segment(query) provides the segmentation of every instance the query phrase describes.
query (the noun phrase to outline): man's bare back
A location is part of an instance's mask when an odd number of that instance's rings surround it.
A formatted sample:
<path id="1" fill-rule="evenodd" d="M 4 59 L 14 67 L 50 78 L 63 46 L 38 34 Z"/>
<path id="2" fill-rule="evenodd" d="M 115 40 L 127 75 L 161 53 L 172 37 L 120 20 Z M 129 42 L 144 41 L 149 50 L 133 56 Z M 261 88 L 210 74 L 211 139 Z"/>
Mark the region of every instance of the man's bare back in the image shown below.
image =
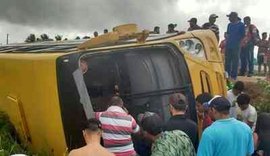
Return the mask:
<path id="1" fill-rule="evenodd" d="M 106 149 L 100 145 L 98 144 L 89 144 L 85 146 L 78 149 L 72 150 L 69 154 L 69 156 L 113 156 L 115 155 L 111 153 Z"/>

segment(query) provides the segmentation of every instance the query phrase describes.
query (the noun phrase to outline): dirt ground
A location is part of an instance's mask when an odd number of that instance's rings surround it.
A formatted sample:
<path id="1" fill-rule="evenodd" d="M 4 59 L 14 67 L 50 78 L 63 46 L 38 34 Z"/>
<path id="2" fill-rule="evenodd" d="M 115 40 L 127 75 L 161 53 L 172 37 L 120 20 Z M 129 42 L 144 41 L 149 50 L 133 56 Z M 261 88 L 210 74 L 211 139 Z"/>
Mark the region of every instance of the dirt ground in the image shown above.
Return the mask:
<path id="1" fill-rule="evenodd" d="M 256 76 L 252 77 L 243 77 L 239 76 L 238 79 L 239 81 L 243 81 L 245 85 L 245 91 L 243 91 L 250 95 L 252 101 L 250 102 L 254 103 L 257 99 L 258 100 L 262 98 L 262 88 L 257 84 L 258 80 L 265 80 L 265 77 L 260 77 Z"/>

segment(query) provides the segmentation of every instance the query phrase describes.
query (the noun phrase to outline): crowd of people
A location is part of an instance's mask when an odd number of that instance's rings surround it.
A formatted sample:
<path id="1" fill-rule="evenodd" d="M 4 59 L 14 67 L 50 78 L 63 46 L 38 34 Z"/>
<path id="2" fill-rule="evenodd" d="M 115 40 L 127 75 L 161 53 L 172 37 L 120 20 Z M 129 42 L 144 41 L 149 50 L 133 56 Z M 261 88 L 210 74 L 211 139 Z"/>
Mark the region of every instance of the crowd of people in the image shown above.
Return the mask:
<path id="1" fill-rule="evenodd" d="M 258 115 L 256 109 L 251 104 L 250 96 L 244 92 L 245 88 L 244 82 L 236 81 L 231 89 L 227 93 L 227 97 L 205 93 L 200 94 L 196 98 L 197 122 L 191 120 L 187 117 L 186 113 L 190 104 L 184 94 L 180 93 L 175 93 L 170 96 L 168 102 L 169 111 L 171 115 L 170 119 L 166 121 L 156 112 L 146 112 L 139 114 L 136 119 L 128 113 L 123 101 L 117 93 L 111 98 L 109 106 L 105 112 L 95 112 L 95 119 L 89 119 L 83 128 L 82 133 L 86 143 L 84 147 L 72 150 L 69 155 L 74 156 L 88 155 L 85 153 L 93 153 L 94 155 L 107 156 L 113 155 L 118 156 L 166 156 L 226 156 L 230 155 L 235 156 L 270 156 L 270 113 L 262 113 Z M 266 40 L 268 34 L 263 32 L 261 40 L 258 34 L 258 30 L 255 25 L 251 24 L 251 20 L 248 16 L 244 18 L 244 23 L 242 23 L 236 12 L 231 12 L 228 16 L 230 21 L 225 36 L 225 40 L 221 42 L 221 48 L 224 52 L 225 58 L 225 68 L 230 79 L 236 80 L 238 75 L 243 75 L 252 76 L 253 72 L 253 52 L 255 44 L 259 47 L 258 60 L 260 66 L 264 63 L 266 73 L 266 64 L 268 59 L 269 47 L 269 40 Z M 192 18 L 188 21 L 190 25 L 189 31 L 200 29 L 209 29 L 213 31 L 219 42 L 219 29 L 215 22 L 218 17 L 215 13 L 209 16 L 209 22 L 205 23 L 202 27 L 198 26 L 196 18 Z M 178 32 L 175 28 L 177 24 L 169 24 L 167 33 L 173 33 Z M 159 33 L 159 27 L 154 27 L 154 33 Z M 238 65 L 241 61 L 240 73 L 238 73 Z M 261 71 L 261 67 L 259 66 L 259 72 Z"/>
<path id="2" fill-rule="evenodd" d="M 270 79 L 270 54 L 269 50 L 270 46 L 270 35 L 267 40 L 267 33 L 265 32 L 262 33 L 261 37 L 260 37 L 258 28 L 253 24 L 251 22 L 251 18 L 248 16 L 244 17 L 243 21 L 244 23 L 241 22 L 242 19 L 239 17 L 237 12 L 231 12 L 228 16 L 230 22 L 227 27 L 227 30 L 224 34 L 224 40 L 221 41 L 219 46 L 221 50 L 221 52 L 225 57 L 225 69 L 227 73 L 230 80 L 235 81 L 238 75 L 251 77 L 254 73 L 254 46 L 258 46 L 258 53 L 257 57 L 258 69 L 258 74 L 261 74 L 261 67 L 263 64 L 264 70 L 263 74 L 267 76 L 267 79 Z M 197 25 L 197 18 L 192 18 L 188 21 L 190 26 L 186 31 L 191 31 L 201 29 L 210 29 L 215 33 L 218 43 L 220 39 L 219 32 L 219 27 L 215 23 L 218 16 L 215 14 L 211 14 L 209 17 L 209 21 L 201 26 Z M 177 24 L 169 24 L 167 33 L 175 33 L 180 31 L 174 30 Z M 153 33 L 157 34 L 160 32 L 155 30 L 160 29 L 155 27 Z"/>
<path id="3" fill-rule="evenodd" d="M 263 32 L 260 37 L 258 28 L 253 24 L 251 22 L 251 18 L 248 16 L 244 17 L 243 20 L 239 17 L 237 12 L 232 12 L 226 16 L 229 18 L 229 24 L 227 25 L 227 29 L 224 35 L 224 40 L 221 41 L 219 45 L 221 52 L 224 57 L 225 66 L 225 70 L 228 74 L 228 78 L 232 81 L 236 81 L 238 76 L 246 76 L 250 77 L 254 75 L 254 47 L 257 46 L 258 48 L 257 60 L 258 68 L 258 74 L 261 75 L 261 70 L 263 65 L 264 73 L 263 73 L 270 81 L 270 35 L 267 40 L 267 33 Z M 219 44 L 220 38 L 219 26 L 215 24 L 218 17 L 219 16 L 215 14 L 211 14 L 209 17 L 209 21 L 200 26 L 197 23 L 197 18 L 194 17 L 188 20 L 189 26 L 188 31 L 198 30 L 203 29 L 208 29 L 214 32 Z M 180 31 L 176 30 L 177 24 L 170 23 L 168 26 L 167 34 L 174 33 L 183 33 L 186 31 Z M 156 34 L 160 34 L 160 26 L 155 26 L 153 31 L 149 33 Z M 94 32 L 94 37 L 98 36 L 98 32 Z M 104 34 L 109 32 L 107 29 L 104 29 Z"/>
<path id="4" fill-rule="evenodd" d="M 139 114 L 136 121 L 125 108 L 123 100 L 116 95 L 111 98 L 110 105 L 105 112 L 96 112 L 95 119 L 89 119 L 82 130 L 83 135 L 87 146 L 70 151 L 70 156 L 76 156 L 87 155 L 84 153 L 94 153 L 99 155 L 132 156 L 160 156 L 164 155 L 175 156 L 226 156 L 230 155 L 237 156 L 255 155 L 262 156 L 266 156 L 270 155 L 270 113 L 262 113 L 257 117 L 256 109 L 250 104 L 250 96 L 243 92 L 245 87 L 243 82 L 237 81 L 232 89 L 228 91 L 226 98 L 218 95 L 214 96 L 208 93 L 202 93 L 196 97 L 197 123 L 187 118 L 186 113 L 189 105 L 185 95 L 179 93 L 175 93 L 170 96 L 168 101 L 169 109 L 171 115 L 170 119 L 165 123 L 160 114 L 153 112 L 147 112 Z M 100 145 L 101 141 L 103 146 Z"/>

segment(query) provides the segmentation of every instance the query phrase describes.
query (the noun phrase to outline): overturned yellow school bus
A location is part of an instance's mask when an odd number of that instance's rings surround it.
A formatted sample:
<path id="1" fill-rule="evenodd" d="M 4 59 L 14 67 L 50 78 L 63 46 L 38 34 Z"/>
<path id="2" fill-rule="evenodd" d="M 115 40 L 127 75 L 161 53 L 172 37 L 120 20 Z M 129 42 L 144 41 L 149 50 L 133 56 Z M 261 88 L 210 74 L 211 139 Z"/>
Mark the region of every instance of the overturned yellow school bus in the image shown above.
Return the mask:
<path id="1" fill-rule="evenodd" d="M 123 99 L 130 114 L 136 117 L 140 112 L 151 111 L 158 113 L 166 121 L 169 117 L 168 98 L 170 94 L 178 92 L 184 93 L 188 97 L 189 103 L 188 115 L 196 122 L 195 96 L 203 92 L 226 95 L 225 79 L 222 61 L 214 34 L 208 30 L 199 30 L 190 32 L 174 34 L 151 34 L 147 31 L 138 31 L 137 25 L 125 25 L 114 28 L 113 32 L 88 40 L 81 40 L 57 42 L 43 42 L 9 45 L 0 47 L 0 110 L 7 113 L 23 141 L 28 144 L 35 151 L 45 151 L 53 155 L 63 155 L 66 151 L 83 145 L 84 143 L 81 131 L 81 123 L 92 116 L 94 111 L 102 111 L 107 108 L 110 97 L 114 95 L 116 86 L 120 95 Z"/>

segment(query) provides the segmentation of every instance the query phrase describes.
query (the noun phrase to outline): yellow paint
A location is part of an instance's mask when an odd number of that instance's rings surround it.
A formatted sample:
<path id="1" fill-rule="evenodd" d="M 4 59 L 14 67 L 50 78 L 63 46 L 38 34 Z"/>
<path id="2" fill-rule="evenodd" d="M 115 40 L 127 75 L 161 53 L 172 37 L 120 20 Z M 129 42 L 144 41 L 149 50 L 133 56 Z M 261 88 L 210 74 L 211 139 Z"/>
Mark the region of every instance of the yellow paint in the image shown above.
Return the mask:
<path id="1" fill-rule="evenodd" d="M 30 147 L 34 149 L 34 151 L 45 151 L 51 154 L 58 155 L 62 155 L 66 149 L 66 145 L 63 130 L 59 104 L 56 76 L 56 68 L 55 61 L 57 54 L 52 54 L 38 55 L 32 54 L 8 54 L 4 55 L 0 55 L 0 65 L 1 69 L 0 75 L 1 79 L 0 84 L 1 91 L 0 92 L 0 109 L 8 113 L 8 114 L 20 135 L 24 140 L 25 143 L 29 143 Z M 31 137 L 31 142 L 27 142 L 27 136 Z M 21 102 L 21 109 L 20 105 Z"/>

